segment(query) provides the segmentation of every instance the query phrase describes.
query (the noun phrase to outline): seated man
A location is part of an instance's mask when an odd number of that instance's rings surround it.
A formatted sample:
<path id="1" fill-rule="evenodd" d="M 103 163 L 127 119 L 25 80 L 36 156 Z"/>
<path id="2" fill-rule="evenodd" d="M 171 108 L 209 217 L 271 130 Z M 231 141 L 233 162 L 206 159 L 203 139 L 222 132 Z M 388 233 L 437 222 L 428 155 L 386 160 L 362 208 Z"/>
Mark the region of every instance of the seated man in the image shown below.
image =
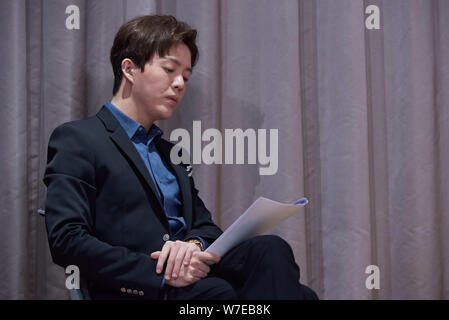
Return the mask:
<path id="1" fill-rule="evenodd" d="M 151 15 L 135 18 L 122 26 L 116 35 L 110 54 L 115 79 L 112 99 L 94 116 L 84 120 L 70 122 L 57 127 L 51 135 L 44 181 L 47 186 L 46 223 L 50 248 L 54 262 L 62 266 L 77 265 L 93 299 L 313 299 L 318 298 L 311 289 L 299 283 L 299 269 L 295 262 L 291 248 L 284 240 L 275 236 L 259 236 L 244 242 L 222 257 L 202 251 L 223 233 L 214 222 L 199 196 L 186 165 L 174 165 L 170 160 L 171 143 L 161 138 L 162 132 L 153 122 L 169 118 L 183 98 L 188 80 L 198 57 L 196 30 L 170 16 Z"/>

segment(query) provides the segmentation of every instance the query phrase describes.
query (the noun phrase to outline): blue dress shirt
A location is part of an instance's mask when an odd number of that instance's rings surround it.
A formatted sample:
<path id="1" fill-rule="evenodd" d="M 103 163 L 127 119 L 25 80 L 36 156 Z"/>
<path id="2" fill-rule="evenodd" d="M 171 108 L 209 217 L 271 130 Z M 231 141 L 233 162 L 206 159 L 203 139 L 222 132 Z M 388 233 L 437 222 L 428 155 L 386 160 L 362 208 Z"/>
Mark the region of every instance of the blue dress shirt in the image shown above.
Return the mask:
<path id="1" fill-rule="evenodd" d="M 107 101 L 106 106 L 118 121 L 129 137 L 145 164 L 153 182 L 156 187 L 157 194 L 163 204 L 165 213 L 167 216 L 170 228 L 171 240 L 189 240 L 184 238 L 186 231 L 186 224 L 184 219 L 181 215 L 182 207 L 179 185 L 177 179 L 169 165 L 165 163 L 156 148 L 156 145 L 163 133 L 161 129 L 154 124 L 151 127 L 148 134 L 143 126 L 133 119 L 129 117 L 120 110 L 109 101 Z M 210 244 L 200 237 L 195 237 L 202 242 L 204 249 Z"/>
<path id="2" fill-rule="evenodd" d="M 116 107 L 109 101 L 106 104 L 106 106 L 116 118 L 127 134 L 144 162 L 147 168 L 153 182 L 156 187 L 157 194 L 162 203 L 169 222 L 171 237 L 172 240 L 183 240 L 185 234 L 186 226 L 185 221 L 181 214 L 182 207 L 179 186 L 177 179 L 167 164 L 164 162 L 156 148 L 156 144 L 163 134 L 162 130 L 153 124 L 148 133 L 143 126 L 133 119 L 129 117 Z"/>

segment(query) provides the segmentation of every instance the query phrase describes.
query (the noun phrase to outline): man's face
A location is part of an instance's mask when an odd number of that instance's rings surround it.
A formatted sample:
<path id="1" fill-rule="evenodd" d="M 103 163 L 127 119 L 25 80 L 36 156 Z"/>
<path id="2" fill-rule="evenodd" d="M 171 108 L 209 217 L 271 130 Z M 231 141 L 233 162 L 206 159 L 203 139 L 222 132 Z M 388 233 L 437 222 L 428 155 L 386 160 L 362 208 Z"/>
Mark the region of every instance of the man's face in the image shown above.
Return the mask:
<path id="1" fill-rule="evenodd" d="M 172 46 L 167 55 L 160 57 L 156 52 L 153 56 L 146 64 L 143 72 L 136 72 L 132 92 L 134 100 L 139 108 L 139 112 L 144 112 L 152 121 L 166 119 L 170 117 L 183 98 L 186 88 L 186 83 L 192 72 L 191 63 L 191 55 L 187 46 L 183 43 L 179 43 Z"/>

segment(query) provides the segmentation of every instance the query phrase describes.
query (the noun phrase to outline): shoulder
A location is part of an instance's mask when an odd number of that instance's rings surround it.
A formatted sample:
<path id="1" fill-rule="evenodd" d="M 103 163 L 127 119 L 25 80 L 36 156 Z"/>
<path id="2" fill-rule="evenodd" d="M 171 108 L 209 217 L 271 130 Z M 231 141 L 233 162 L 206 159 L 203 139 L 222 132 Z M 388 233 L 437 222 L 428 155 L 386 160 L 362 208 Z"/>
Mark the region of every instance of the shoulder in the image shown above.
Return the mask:
<path id="1" fill-rule="evenodd" d="M 102 123 L 94 116 L 83 120 L 77 120 L 63 123 L 57 126 L 52 132 L 50 137 L 50 141 L 55 140 L 65 140 L 69 141 L 73 140 L 91 142 L 95 141 L 101 131 Z"/>
<path id="2" fill-rule="evenodd" d="M 60 130 L 73 130 L 82 132 L 83 131 L 87 131 L 93 129 L 101 124 L 97 116 L 92 116 L 86 119 L 76 120 L 65 122 L 59 125 L 54 129 L 55 131 Z"/>
<path id="3" fill-rule="evenodd" d="M 96 126 L 90 123 L 95 119 L 87 119 L 68 122 L 62 124 L 56 127 L 51 135 L 48 143 L 47 164 L 45 172 L 45 179 L 47 179 L 53 174 L 63 174 L 66 176 L 74 177 L 94 186 L 94 173 L 97 154 L 96 150 L 100 145 L 92 129 Z"/>

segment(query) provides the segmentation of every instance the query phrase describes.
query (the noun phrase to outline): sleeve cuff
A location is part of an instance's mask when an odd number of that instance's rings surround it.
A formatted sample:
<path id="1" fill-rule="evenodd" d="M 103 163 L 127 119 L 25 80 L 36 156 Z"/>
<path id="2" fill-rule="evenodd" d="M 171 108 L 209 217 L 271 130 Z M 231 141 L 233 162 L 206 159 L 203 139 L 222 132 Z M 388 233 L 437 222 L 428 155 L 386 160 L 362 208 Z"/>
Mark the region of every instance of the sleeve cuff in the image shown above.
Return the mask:
<path id="1" fill-rule="evenodd" d="M 193 239 L 196 239 L 200 241 L 202 244 L 205 251 L 209 245 L 210 247 L 210 243 L 202 238 L 198 236 L 194 236 L 196 237 L 190 237 L 183 240 L 185 241 Z"/>

